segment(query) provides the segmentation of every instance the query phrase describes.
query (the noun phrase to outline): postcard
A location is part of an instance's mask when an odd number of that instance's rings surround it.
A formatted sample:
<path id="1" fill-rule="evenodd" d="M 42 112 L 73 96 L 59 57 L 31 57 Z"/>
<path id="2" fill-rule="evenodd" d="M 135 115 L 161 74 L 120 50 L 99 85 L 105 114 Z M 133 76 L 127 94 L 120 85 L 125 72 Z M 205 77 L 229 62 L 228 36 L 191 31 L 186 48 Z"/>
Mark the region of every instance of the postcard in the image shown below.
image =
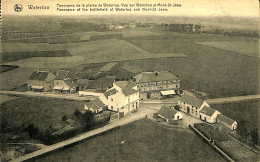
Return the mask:
<path id="1" fill-rule="evenodd" d="M 2 0 L 1 11 L 0 116 L 1 161 L 90 161 L 113 161 L 117 162 L 126 161 L 150 162 L 157 161 L 259 161 L 260 146 L 259 141 L 260 80 L 259 61 L 259 1 L 253 0 L 207 0 L 127 0 Z"/>

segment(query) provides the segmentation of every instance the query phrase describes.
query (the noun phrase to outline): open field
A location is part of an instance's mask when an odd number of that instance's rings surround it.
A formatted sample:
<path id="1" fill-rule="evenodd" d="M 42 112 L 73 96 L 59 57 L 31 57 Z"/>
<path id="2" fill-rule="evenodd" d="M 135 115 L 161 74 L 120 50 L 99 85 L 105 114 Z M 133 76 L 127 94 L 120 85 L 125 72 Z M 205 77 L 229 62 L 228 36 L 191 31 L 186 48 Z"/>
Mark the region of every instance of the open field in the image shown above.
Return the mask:
<path id="1" fill-rule="evenodd" d="M 161 34 L 154 32 L 153 32 L 149 30 L 151 29 L 125 29 L 122 31 L 123 37 L 135 37 L 150 36 L 156 36 Z"/>
<path id="2" fill-rule="evenodd" d="M 12 70 L 16 68 L 18 68 L 18 66 L 12 66 L 4 65 L 0 65 L 0 73 L 2 73 L 7 71 Z"/>
<path id="3" fill-rule="evenodd" d="M 118 62 L 112 62 L 110 63 L 109 63 L 102 67 L 99 71 L 108 71 L 115 66 Z"/>
<path id="4" fill-rule="evenodd" d="M 83 110 L 83 102 L 77 101 L 69 101 L 61 99 L 39 98 L 32 98 L 22 97 L 13 100 L 7 101 L 0 105 L 1 115 L 1 124 L 6 123 L 5 127 L 0 128 L 4 130 L 5 133 L 15 132 L 22 129 L 28 125 L 32 124 L 42 130 L 49 128 L 51 126 L 53 127 L 62 121 L 62 115 L 72 116 L 76 109 Z"/>
<path id="5" fill-rule="evenodd" d="M 124 69 L 129 71 L 130 72 L 135 73 L 139 73 L 145 71 L 145 69 L 141 67 L 137 66 L 125 65 L 125 64 L 121 67 Z"/>
<path id="6" fill-rule="evenodd" d="M 185 55 L 178 53 L 169 53 L 158 55 L 159 54 L 154 54 L 143 52 L 143 53 L 125 44 L 125 42 L 115 39 L 110 40 L 105 40 L 82 43 L 76 44 L 74 48 L 70 48 L 71 44 L 68 44 L 69 52 L 74 56 L 70 57 L 37 57 L 26 59 L 5 63 L 8 65 L 16 65 L 22 67 L 45 68 L 65 68 L 72 67 L 76 66 L 80 64 L 95 63 L 106 62 L 123 61 L 127 60 L 146 59 L 154 58 L 173 57 L 185 57 Z M 50 48 L 54 48 L 52 44 Z M 59 44 L 58 46 L 60 49 L 61 47 Z"/>
<path id="7" fill-rule="evenodd" d="M 17 98 L 17 97 L 5 95 L 0 95 L 0 104 L 4 104 L 3 103 Z"/>
<path id="8" fill-rule="evenodd" d="M 218 49 L 196 44 L 194 42 L 201 41 L 199 42 L 208 41 L 231 41 L 237 40 L 242 41 L 247 39 L 237 38 L 233 38 L 225 36 L 220 36 L 201 34 L 183 34 L 170 32 L 165 32 L 164 38 L 160 39 L 148 39 L 151 37 L 124 39 L 127 41 L 139 47 L 152 53 L 172 53 L 170 52 L 179 53 L 177 52 L 185 53 L 186 58 L 167 58 L 144 60 L 129 61 L 127 62 L 133 66 L 145 67 L 148 71 L 161 70 L 166 70 L 178 75 L 182 81 L 181 86 L 185 89 L 192 89 L 210 94 L 209 98 L 244 95 L 251 94 L 257 94 L 260 92 L 258 88 L 259 84 L 259 79 L 258 77 L 260 73 L 259 68 L 259 58 L 249 57 L 234 52 Z"/>
<path id="9" fill-rule="evenodd" d="M 219 41 L 217 42 L 195 42 L 198 44 L 207 46 L 211 47 L 225 50 L 230 51 L 236 52 L 244 55 L 252 57 L 256 57 L 258 58 L 260 57 L 259 52 L 259 41 L 252 41 L 248 42 L 242 41 L 244 42 L 236 41 L 231 41 L 233 42 L 227 41 Z"/>
<path id="10" fill-rule="evenodd" d="M 55 51 L 39 51 L 21 52 L 11 52 L 1 53 L 0 61 L 1 63 L 14 61 L 19 60 L 21 60 L 34 57 L 67 57 L 72 55 L 66 50 L 57 50 Z"/>
<path id="11" fill-rule="evenodd" d="M 32 72 L 36 69 L 32 68 L 29 68 L 19 67 L 17 68 L 9 71 L 3 72 L 5 73 L 0 73 L 0 89 L 8 90 L 17 88 L 27 83 L 27 81 Z"/>
<path id="12" fill-rule="evenodd" d="M 222 161 L 223 159 L 217 154 L 197 136 L 190 132 L 178 131 L 173 128 L 167 128 L 147 119 L 143 119 L 124 126 L 119 129 L 77 145 L 66 149 L 61 152 L 57 152 L 38 160 L 39 161 L 206 161 Z"/>

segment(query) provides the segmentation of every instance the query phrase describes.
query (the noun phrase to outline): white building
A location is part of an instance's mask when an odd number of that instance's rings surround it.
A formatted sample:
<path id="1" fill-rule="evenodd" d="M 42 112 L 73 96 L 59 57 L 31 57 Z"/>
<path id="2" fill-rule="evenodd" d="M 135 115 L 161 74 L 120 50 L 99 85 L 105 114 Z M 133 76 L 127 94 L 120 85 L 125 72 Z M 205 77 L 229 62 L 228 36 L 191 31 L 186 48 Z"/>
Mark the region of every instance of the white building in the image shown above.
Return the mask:
<path id="1" fill-rule="evenodd" d="M 180 110 L 197 118 L 200 118 L 200 110 L 205 106 L 209 106 L 206 102 L 201 99 L 194 96 L 189 95 L 185 94 L 184 94 L 179 98 L 178 103 L 179 107 L 180 105 Z"/>
<path id="2" fill-rule="evenodd" d="M 107 105 L 109 110 L 111 110 L 119 112 L 124 114 L 124 115 L 139 108 L 139 91 L 137 90 L 137 86 L 131 81 L 117 81 L 113 83 L 113 87 L 107 90 L 104 94 L 106 96 L 107 100 Z"/>
<path id="3" fill-rule="evenodd" d="M 222 113 L 220 113 L 220 112 L 208 106 L 204 106 L 200 111 L 200 119 L 209 123 L 216 123 L 217 121 L 217 116 Z"/>

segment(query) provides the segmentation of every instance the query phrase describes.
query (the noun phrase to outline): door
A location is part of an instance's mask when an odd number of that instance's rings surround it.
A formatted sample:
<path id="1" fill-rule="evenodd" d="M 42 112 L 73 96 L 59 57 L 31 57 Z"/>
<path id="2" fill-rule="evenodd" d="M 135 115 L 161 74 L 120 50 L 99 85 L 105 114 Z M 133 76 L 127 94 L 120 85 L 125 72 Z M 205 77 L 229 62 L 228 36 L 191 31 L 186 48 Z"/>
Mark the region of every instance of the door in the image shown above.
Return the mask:
<path id="1" fill-rule="evenodd" d="M 190 113 L 190 107 L 188 105 L 187 109 L 187 113 Z"/>

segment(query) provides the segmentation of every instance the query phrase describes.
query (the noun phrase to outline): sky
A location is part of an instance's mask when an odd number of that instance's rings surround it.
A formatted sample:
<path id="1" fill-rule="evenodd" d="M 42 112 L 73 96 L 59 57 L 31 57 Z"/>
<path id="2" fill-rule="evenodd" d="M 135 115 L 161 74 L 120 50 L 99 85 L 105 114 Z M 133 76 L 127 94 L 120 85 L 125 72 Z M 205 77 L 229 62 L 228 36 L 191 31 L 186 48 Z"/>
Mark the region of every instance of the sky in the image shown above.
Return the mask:
<path id="1" fill-rule="evenodd" d="M 55 0 L 2 0 L 2 15 L 14 15 L 18 16 L 35 15 L 91 15 L 104 15 L 102 14 L 111 15 L 144 15 L 183 16 L 228 16 L 251 17 L 259 17 L 259 0 L 119 0 L 59 0 L 61 1 Z M 157 3 L 166 4 L 170 3 L 173 4 L 181 4 L 182 7 L 174 7 L 168 8 L 167 7 L 168 11 L 147 11 L 149 12 L 141 11 L 132 12 L 112 11 L 107 12 L 89 11 L 72 11 L 68 12 L 62 11 L 57 11 L 57 4 L 94 4 L 100 4 L 106 3 L 111 4 L 117 4 L 121 5 L 122 3 L 127 4 L 134 4 L 138 3 L 147 4 L 159 4 Z M 28 5 L 48 6 L 50 8 L 47 10 L 29 10 Z M 14 4 L 21 4 L 24 9 L 20 12 L 14 12 Z M 77 10 L 77 7 L 73 8 Z"/>

